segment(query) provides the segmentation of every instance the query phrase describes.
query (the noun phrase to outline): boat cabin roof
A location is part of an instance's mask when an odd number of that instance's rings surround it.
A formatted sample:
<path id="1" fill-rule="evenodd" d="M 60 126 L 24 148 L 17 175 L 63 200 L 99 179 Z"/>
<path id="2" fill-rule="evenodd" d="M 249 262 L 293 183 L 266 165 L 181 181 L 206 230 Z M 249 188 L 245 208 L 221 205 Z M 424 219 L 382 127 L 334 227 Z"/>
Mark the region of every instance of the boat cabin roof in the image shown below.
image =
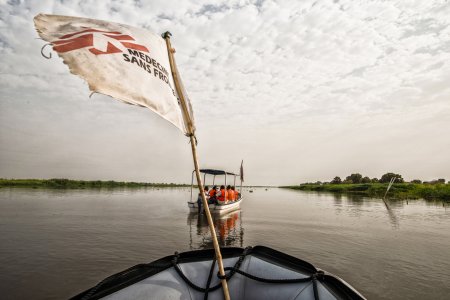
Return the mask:
<path id="1" fill-rule="evenodd" d="M 224 174 L 237 176 L 239 175 L 231 172 L 228 172 L 223 170 L 209 169 L 200 169 L 200 172 L 205 174 L 216 175 L 226 175 Z"/>

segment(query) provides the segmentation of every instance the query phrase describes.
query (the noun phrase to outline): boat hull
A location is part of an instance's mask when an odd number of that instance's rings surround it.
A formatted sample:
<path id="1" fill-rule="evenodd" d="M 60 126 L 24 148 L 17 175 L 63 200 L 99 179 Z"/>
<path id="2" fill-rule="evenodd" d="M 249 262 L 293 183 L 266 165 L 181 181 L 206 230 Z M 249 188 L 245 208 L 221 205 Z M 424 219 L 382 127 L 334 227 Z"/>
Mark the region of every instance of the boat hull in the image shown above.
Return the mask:
<path id="1" fill-rule="evenodd" d="M 267 300 L 272 299 L 302 299 L 306 300 L 315 299 L 366 299 L 347 283 L 338 277 L 316 268 L 307 262 L 272 249 L 261 246 L 250 248 L 221 248 L 224 266 L 228 277 L 228 285 L 231 299 Z M 214 259 L 215 253 L 213 249 L 209 249 L 174 254 L 148 264 L 141 264 L 109 277 L 90 289 L 72 298 L 76 300 L 109 299 L 107 300 L 129 299 L 223 299 L 220 281 L 217 275 L 217 265 Z"/>
<path id="2" fill-rule="evenodd" d="M 211 213 L 220 214 L 224 214 L 239 209 L 243 199 L 242 196 L 239 200 L 222 205 L 214 204 L 209 204 L 209 208 Z M 188 207 L 191 213 L 198 213 L 198 206 L 197 202 L 186 202 L 188 203 Z"/>

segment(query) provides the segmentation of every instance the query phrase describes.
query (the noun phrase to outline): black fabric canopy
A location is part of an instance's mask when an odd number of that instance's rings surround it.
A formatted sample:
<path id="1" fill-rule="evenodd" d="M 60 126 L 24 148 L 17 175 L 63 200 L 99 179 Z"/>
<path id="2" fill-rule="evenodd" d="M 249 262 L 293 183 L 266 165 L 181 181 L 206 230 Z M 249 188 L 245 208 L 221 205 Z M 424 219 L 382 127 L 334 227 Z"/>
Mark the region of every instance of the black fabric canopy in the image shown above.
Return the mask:
<path id="1" fill-rule="evenodd" d="M 230 172 L 222 171 L 224 170 L 207 169 L 200 169 L 200 172 L 203 173 L 213 175 L 226 175 L 224 174 L 230 175 L 237 176 L 239 175 Z"/>

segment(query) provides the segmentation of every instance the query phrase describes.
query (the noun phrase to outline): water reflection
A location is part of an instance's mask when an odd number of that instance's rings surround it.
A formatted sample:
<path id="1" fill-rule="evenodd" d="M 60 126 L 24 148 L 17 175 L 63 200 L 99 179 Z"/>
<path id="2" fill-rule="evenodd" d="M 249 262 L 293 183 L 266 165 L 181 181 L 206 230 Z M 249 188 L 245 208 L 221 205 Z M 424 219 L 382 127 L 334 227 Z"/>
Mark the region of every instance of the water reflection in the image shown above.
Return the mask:
<path id="1" fill-rule="evenodd" d="M 348 204 L 355 206 L 363 206 L 365 204 L 364 197 L 362 195 L 354 194 L 350 194 L 346 195 L 346 196 Z"/>
<path id="2" fill-rule="evenodd" d="M 350 212 L 352 216 L 361 216 L 362 212 L 361 207 L 370 207 L 374 202 L 375 198 L 369 198 L 361 195 L 355 194 L 349 194 L 345 195 L 346 203 L 344 205 L 343 196 L 344 195 L 336 193 L 337 194 L 332 194 L 334 202 L 335 214 L 339 215 L 346 209 Z M 382 203 L 386 210 L 389 221 L 393 229 L 399 229 L 399 221 L 393 208 L 397 208 L 401 209 L 405 205 L 405 201 L 398 200 L 392 201 L 388 199 L 381 199 Z M 408 201 L 406 199 L 406 205 L 408 205 Z"/>
<path id="3" fill-rule="evenodd" d="M 342 194 L 333 194 L 334 202 L 335 206 L 342 206 Z"/>
<path id="4" fill-rule="evenodd" d="M 242 225 L 242 212 L 239 210 L 221 216 L 217 215 L 213 215 L 213 219 L 217 236 L 221 247 L 227 247 L 234 246 L 243 247 L 244 231 Z M 206 216 L 203 214 L 190 213 L 187 218 L 187 222 L 189 226 L 190 239 L 189 244 L 191 250 L 198 249 L 204 249 L 213 248 L 211 237 Z"/>
<path id="5" fill-rule="evenodd" d="M 386 208 L 391 225 L 393 229 L 398 229 L 399 227 L 399 222 L 397 217 L 391 207 L 387 201 L 388 200 L 383 199 L 384 204 Z"/>

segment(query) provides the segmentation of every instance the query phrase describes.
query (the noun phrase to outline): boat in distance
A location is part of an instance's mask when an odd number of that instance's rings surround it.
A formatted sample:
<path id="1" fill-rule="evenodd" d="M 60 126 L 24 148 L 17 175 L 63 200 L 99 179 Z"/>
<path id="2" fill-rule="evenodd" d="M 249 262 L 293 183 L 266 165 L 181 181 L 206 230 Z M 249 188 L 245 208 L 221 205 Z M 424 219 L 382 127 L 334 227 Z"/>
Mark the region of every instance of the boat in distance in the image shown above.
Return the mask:
<path id="1" fill-rule="evenodd" d="M 362 295 L 342 279 L 328 272 L 318 269 L 308 262 L 264 246 L 257 246 L 244 248 L 233 247 L 221 249 L 225 270 L 231 299 L 265 300 L 274 299 L 320 300 L 345 299 L 366 299 Z M 96 285 L 72 298 L 74 300 L 82 300 L 105 299 L 111 300 L 128 299 L 223 299 L 219 274 L 213 249 L 205 249 L 174 254 L 146 264 L 140 264 L 106 278 Z"/>
<path id="2" fill-rule="evenodd" d="M 242 175 L 222 170 L 212 169 L 200 169 L 200 173 L 204 174 L 203 182 L 206 187 L 206 175 L 212 175 L 212 185 L 215 186 L 216 182 L 216 176 L 224 176 L 224 185 L 227 186 L 227 176 L 233 176 L 233 186 L 235 186 L 237 177 L 240 176 L 240 184 L 239 188 L 238 199 L 224 203 L 225 204 L 212 203 L 208 205 L 211 213 L 218 214 L 224 214 L 229 212 L 234 211 L 239 209 L 243 199 L 242 192 Z M 190 213 L 195 213 L 199 212 L 198 202 L 196 200 L 194 189 L 194 171 L 192 172 L 191 189 L 191 194 L 190 201 L 187 202 Z"/>
<path id="3" fill-rule="evenodd" d="M 219 214 L 223 214 L 234 211 L 240 209 L 240 205 L 243 199 L 242 195 L 240 195 L 238 200 L 224 204 L 221 205 L 217 204 L 210 204 L 208 205 L 211 213 Z M 197 213 L 198 211 L 198 206 L 197 202 L 193 202 L 189 201 L 188 204 L 189 209 L 191 213 Z"/>

